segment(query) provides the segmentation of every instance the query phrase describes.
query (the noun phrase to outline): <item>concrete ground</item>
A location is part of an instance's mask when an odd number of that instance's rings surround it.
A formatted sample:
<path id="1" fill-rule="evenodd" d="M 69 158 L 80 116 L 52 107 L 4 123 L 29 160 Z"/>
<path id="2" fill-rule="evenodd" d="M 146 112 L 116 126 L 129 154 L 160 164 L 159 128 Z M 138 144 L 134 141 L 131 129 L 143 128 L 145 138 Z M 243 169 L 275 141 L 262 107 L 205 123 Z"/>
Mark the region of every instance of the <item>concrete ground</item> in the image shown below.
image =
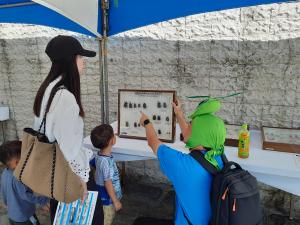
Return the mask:
<path id="1" fill-rule="evenodd" d="M 173 205 L 174 193 L 172 189 L 168 186 L 162 189 L 162 186 L 158 187 L 141 184 L 136 181 L 126 179 L 126 183 L 125 187 L 123 191 L 124 195 L 122 201 L 123 209 L 117 213 L 114 223 L 114 225 L 128 225 L 132 224 L 135 219 L 140 216 L 151 216 L 159 218 L 165 218 L 169 219 L 173 217 Z M 10 225 L 6 214 L 7 212 L 6 208 L 3 203 L 2 199 L 2 195 L 0 193 L 0 225 Z M 41 225 L 50 225 L 49 213 L 46 213 L 38 209 L 37 214 L 40 221 Z M 0 168 L 0 173 L 2 170 Z"/>
<path id="2" fill-rule="evenodd" d="M 125 182 L 124 195 L 122 200 L 123 208 L 117 215 L 114 221 L 114 225 L 131 225 L 136 218 L 142 216 L 150 216 L 152 217 L 169 219 L 173 217 L 174 211 L 174 192 L 170 186 L 161 184 L 159 185 L 147 185 L 142 183 L 137 179 L 132 179 L 126 178 Z M 265 217 L 264 225 L 300 225 L 300 220 L 290 221 L 287 216 L 279 215 L 270 215 Z M 9 223 L 6 214 L 6 209 L 2 202 L 1 196 L 0 199 L 0 225 L 9 225 Z M 50 225 L 49 214 L 38 210 L 38 216 L 40 221 L 42 225 Z M 270 211 L 269 214 L 273 214 Z"/>

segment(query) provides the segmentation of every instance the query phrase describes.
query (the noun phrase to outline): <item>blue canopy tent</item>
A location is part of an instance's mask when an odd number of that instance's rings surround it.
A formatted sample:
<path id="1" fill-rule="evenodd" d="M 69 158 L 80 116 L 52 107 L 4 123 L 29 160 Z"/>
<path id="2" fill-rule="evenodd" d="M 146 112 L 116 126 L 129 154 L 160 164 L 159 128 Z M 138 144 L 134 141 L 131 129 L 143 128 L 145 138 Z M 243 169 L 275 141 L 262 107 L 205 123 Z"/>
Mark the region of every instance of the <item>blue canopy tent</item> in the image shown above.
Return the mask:
<path id="1" fill-rule="evenodd" d="M 287 0 L 225 0 L 221 1 L 213 0 L 163 0 L 153 0 L 149 1 L 127 0 L 126 1 L 118 0 L 119 2 L 115 3 L 116 0 L 109 0 L 108 17 L 109 30 L 107 36 L 111 36 L 118 33 L 155 23 L 185 16 L 201 13 L 223 10 L 228 9 L 281 2 L 285 2 Z M 76 32 L 92 36 L 100 36 L 103 32 L 102 27 L 101 0 L 92 0 L 97 2 L 99 7 L 98 12 L 98 34 L 94 31 L 90 31 L 84 27 L 81 21 L 75 21 L 48 7 L 40 4 L 44 2 L 52 3 L 52 0 L 44 1 L 16 0 L 0 0 L 0 22 L 5 23 L 19 23 L 36 24 L 59 28 Z M 81 11 L 84 14 L 89 13 Z M 60 2 L 64 2 L 64 0 L 60 0 Z M 86 0 L 87 2 L 91 0 Z"/>
<path id="2" fill-rule="evenodd" d="M 257 5 L 283 2 L 286 0 L 224 0 L 220 1 L 216 0 L 154 0 L 148 1 L 128 0 L 124 1 L 120 0 L 35 0 L 0 0 L 0 23 L 21 23 L 43 25 L 63 29 L 80 33 L 99 38 L 100 42 L 100 52 L 101 86 L 100 88 L 102 108 L 101 106 L 102 122 L 108 122 L 108 80 L 106 56 L 106 43 L 107 37 L 132 29 L 167 20 L 195 14 Z"/>

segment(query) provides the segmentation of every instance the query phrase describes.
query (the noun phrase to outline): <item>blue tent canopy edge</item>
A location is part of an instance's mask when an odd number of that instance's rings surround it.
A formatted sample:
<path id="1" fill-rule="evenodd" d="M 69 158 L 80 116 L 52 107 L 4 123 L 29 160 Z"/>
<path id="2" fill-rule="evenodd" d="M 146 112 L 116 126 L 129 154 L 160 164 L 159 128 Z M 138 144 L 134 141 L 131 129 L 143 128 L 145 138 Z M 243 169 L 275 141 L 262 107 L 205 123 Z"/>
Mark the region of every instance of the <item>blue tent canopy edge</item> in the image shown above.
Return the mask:
<path id="1" fill-rule="evenodd" d="M 151 0 L 146 1 L 128 0 L 124 1 L 120 0 L 117 6 L 114 4 L 114 0 L 110 0 L 109 21 L 109 36 L 125 31 L 159 22 L 195 14 L 244 7 L 266 4 L 285 2 L 285 0 L 202 0 Z M 0 3 L 0 22 L 9 23 L 22 23 L 42 25 L 68 30 L 92 36 L 96 36 L 80 25 L 45 7 L 35 3 L 27 5 L 25 3 L 33 3 L 29 0 L 2 0 Z M 98 16 L 98 32 L 101 33 L 101 15 Z M 14 4 L 20 5 L 18 6 L 7 7 L 7 5 L 12 5 Z M 25 5 L 21 6 L 23 2 Z M 99 8 L 99 15 L 101 11 Z"/>
<path id="2" fill-rule="evenodd" d="M 0 19 L 0 23 L 12 23 L 29 24 L 40 25 L 62 29 L 72 31 L 91 36 L 95 36 L 95 35 L 83 27 L 60 14 L 56 12 L 41 5 L 32 2 L 28 0 L 5 0 L 0 2 Z M 9 5 L 12 5 L 12 7 L 5 7 Z M 28 3 L 34 3 L 29 5 Z"/>

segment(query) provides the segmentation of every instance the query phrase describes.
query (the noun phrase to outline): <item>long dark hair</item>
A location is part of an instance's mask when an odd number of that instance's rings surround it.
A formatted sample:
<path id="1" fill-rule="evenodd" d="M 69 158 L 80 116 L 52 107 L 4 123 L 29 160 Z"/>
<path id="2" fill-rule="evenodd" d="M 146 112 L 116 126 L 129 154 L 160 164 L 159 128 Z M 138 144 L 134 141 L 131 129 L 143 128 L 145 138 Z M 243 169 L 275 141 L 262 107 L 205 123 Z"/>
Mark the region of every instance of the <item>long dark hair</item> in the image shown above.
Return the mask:
<path id="1" fill-rule="evenodd" d="M 79 115 L 84 118 L 84 111 L 81 103 L 80 82 L 80 77 L 76 61 L 76 55 L 69 58 L 62 60 L 58 62 L 52 62 L 52 66 L 48 75 L 41 85 L 36 95 L 33 108 L 34 113 L 38 118 L 40 115 L 42 101 L 45 91 L 49 84 L 60 76 L 61 76 L 61 80 L 54 86 L 50 94 L 50 95 L 46 109 L 46 113 L 49 109 L 52 101 L 55 94 L 56 89 L 62 85 L 74 95 L 77 103 L 80 109 Z"/>

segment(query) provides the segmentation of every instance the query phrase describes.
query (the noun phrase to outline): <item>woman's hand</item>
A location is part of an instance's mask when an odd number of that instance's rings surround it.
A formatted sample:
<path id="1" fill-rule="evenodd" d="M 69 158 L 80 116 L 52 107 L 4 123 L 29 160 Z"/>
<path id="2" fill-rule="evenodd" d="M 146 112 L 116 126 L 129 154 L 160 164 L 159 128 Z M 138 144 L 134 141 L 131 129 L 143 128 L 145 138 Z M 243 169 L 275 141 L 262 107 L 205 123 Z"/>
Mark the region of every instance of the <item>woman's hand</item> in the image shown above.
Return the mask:
<path id="1" fill-rule="evenodd" d="M 87 187 L 86 181 L 85 183 L 81 178 L 81 182 L 83 189 L 83 194 L 81 199 L 82 203 L 84 202 L 88 194 Z"/>
<path id="2" fill-rule="evenodd" d="M 113 202 L 113 204 L 115 208 L 116 211 L 118 211 L 122 209 L 122 205 L 120 201 L 119 200 L 115 200 L 117 201 Z"/>
<path id="3" fill-rule="evenodd" d="M 140 125 L 144 127 L 144 121 L 148 119 L 149 119 L 147 115 L 142 112 L 140 112 L 141 114 L 140 121 Z"/>
<path id="4" fill-rule="evenodd" d="M 50 203 L 46 203 L 48 204 L 41 206 L 42 211 L 46 212 L 50 212 Z"/>

